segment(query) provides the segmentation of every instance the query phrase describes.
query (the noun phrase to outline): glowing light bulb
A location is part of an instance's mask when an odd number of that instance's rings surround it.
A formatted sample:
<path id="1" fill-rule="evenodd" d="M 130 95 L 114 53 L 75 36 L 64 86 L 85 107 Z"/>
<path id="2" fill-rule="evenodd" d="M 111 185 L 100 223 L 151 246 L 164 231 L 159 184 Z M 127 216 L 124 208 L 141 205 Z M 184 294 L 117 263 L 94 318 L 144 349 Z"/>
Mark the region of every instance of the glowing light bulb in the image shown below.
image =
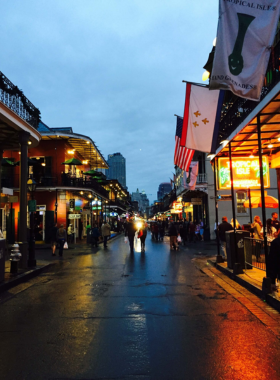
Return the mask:
<path id="1" fill-rule="evenodd" d="M 211 72 L 205 71 L 202 76 L 202 80 L 205 81 L 209 79 L 210 73 Z"/>

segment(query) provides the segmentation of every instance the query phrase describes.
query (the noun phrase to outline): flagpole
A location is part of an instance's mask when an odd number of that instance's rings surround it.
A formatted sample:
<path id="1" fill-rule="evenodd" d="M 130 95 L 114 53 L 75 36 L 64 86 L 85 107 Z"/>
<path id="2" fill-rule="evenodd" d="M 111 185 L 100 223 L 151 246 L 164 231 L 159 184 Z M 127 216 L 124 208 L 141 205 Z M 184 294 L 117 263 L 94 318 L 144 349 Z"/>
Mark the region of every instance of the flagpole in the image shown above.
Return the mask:
<path id="1" fill-rule="evenodd" d="M 193 82 L 182 80 L 182 83 L 187 83 L 198 86 L 203 87 L 209 87 L 209 85 L 199 83 Z"/>
<path id="2" fill-rule="evenodd" d="M 220 263 L 223 262 L 223 259 L 221 255 L 220 254 L 220 246 L 219 231 L 218 214 L 218 210 L 217 191 L 217 180 L 216 175 L 217 177 L 216 170 L 216 156 L 214 159 L 214 186 L 215 202 L 215 206 L 216 224 L 216 234 L 217 250 L 216 263 Z"/>

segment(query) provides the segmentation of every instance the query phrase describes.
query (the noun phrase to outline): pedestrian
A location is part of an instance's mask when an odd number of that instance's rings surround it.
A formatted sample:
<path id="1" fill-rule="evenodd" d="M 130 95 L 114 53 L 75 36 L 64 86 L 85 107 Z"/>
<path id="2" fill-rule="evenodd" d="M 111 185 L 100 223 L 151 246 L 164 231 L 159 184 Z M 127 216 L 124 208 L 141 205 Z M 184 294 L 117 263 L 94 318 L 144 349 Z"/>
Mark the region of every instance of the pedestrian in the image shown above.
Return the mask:
<path id="1" fill-rule="evenodd" d="M 56 251 L 57 237 L 57 233 L 58 229 L 57 227 L 57 223 L 55 223 L 51 229 L 50 231 L 51 245 L 52 252 L 52 256 L 56 256 L 55 251 Z"/>
<path id="2" fill-rule="evenodd" d="M 138 236 L 140 235 L 141 247 L 141 252 L 144 253 L 145 251 L 145 242 L 147 235 L 148 226 L 147 222 L 144 222 L 142 225 L 142 226 L 139 231 Z"/>
<path id="3" fill-rule="evenodd" d="M 158 241 L 159 229 L 159 228 L 157 220 L 154 224 L 154 236 L 156 241 Z"/>
<path id="4" fill-rule="evenodd" d="M 191 242 L 195 242 L 195 231 L 196 227 L 194 223 L 191 221 L 189 225 L 190 241 Z"/>
<path id="5" fill-rule="evenodd" d="M 195 221 L 194 223 L 195 225 L 195 239 L 196 241 L 200 241 L 201 240 L 200 231 L 200 223 Z"/>
<path id="6" fill-rule="evenodd" d="M 271 217 L 272 223 L 272 225 L 275 229 L 276 227 L 277 232 L 280 228 L 280 223 L 278 219 L 278 215 L 277 212 L 274 212 L 270 215 L 272 215 L 272 219 Z"/>
<path id="7" fill-rule="evenodd" d="M 254 236 L 253 234 L 254 239 L 257 239 L 262 240 L 263 237 L 262 236 L 261 231 L 262 227 L 263 227 L 259 216 L 255 216 L 254 218 L 254 222 L 252 224 L 253 232 Z"/>
<path id="8" fill-rule="evenodd" d="M 73 242 L 73 238 L 74 232 L 72 224 L 70 223 L 67 230 L 68 244 L 72 243 Z"/>
<path id="9" fill-rule="evenodd" d="M 170 227 L 169 227 L 170 245 L 170 250 L 179 250 L 178 244 L 177 241 L 178 232 L 176 227 L 174 223 L 171 223 Z"/>
<path id="10" fill-rule="evenodd" d="M 151 222 L 151 239 L 154 240 L 155 239 L 154 232 L 154 222 Z"/>
<path id="11" fill-rule="evenodd" d="M 133 217 L 131 217 L 128 222 L 126 226 L 125 236 L 127 236 L 129 241 L 130 249 L 130 253 L 133 254 L 134 252 L 134 242 L 135 232 L 137 231 L 137 227 L 133 220 Z"/>
<path id="12" fill-rule="evenodd" d="M 280 279 L 280 254 L 279 256 L 280 248 L 280 237 L 278 234 L 278 237 L 274 239 L 271 243 L 270 249 L 267 262 L 267 275 L 271 280 L 272 286 L 272 290 L 276 290 L 276 278 Z"/>
<path id="13" fill-rule="evenodd" d="M 276 238 L 277 232 L 276 228 L 272 225 L 272 219 L 267 219 L 266 226 L 267 224 L 267 242 L 270 243 Z M 261 234 L 263 234 L 263 227 L 261 230 Z"/>
<path id="14" fill-rule="evenodd" d="M 98 228 L 98 226 L 95 222 L 93 229 L 92 227 L 92 232 L 91 234 L 92 240 L 91 242 L 94 247 L 98 247 L 98 239 L 99 241 L 100 232 Z"/>
<path id="15" fill-rule="evenodd" d="M 199 233 L 201 242 L 202 241 L 204 241 L 204 224 L 202 220 L 200 219 L 199 223 L 198 223 L 200 228 Z"/>
<path id="16" fill-rule="evenodd" d="M 110 238 L 111 232 L 111 227 L 109 223 L 105 222 L 104 222 L 101 227 L 101 231 L 103 239 L 104 248 L 108 247 L 107 246 L 107 240 L 109 236 Z"/>
<path id="17" fill-rule="evenodd" d="M 242 230 L 242 228 L 238 221 L 236 220 L 238 219 L 235 219 L 236 229 L 238 230 Z M 230 223 L 234 229 L 234 220 L 232 217 L 231 222 L 232 223 Z"/>
<path id="18" fill-rule="evenodd" d="M 66 230 L 65 232 L 64 226 L 65 225 L 61 224 L 59 229 L 57 230 L 57 234 L 56 236 L 59 248 L 59 256 L 62 257 L 63 255 L 63 251 L 64 245 L 67 239 Z"/>
<path id="19" fill-rule="evenodd" d="M 222 218 L 222 222 L 223 223 L 219 224 L 219 230 L 218 228 L 219 233 L 219 237 L 221 245 L 221 249 L 225 260 L 227 259 L 226 246 L 226 232 L 229 231 L 233 230 L 232 224 L 228 223 L 228 220 L 226 216 L 223 217 Z"/>
<path id="20" fill-rule="evenodd" d="M 163 241 L 165 233 L 164 223 L 163 221 L 160 225 L 159 232 L 160 240 Z"/>

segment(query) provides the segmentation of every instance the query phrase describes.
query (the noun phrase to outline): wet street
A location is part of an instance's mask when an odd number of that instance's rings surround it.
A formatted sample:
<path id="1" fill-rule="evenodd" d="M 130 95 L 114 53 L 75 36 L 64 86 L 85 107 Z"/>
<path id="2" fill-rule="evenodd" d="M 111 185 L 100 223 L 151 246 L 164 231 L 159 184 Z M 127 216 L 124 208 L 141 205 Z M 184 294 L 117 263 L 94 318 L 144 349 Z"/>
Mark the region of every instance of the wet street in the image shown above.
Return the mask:
<path id="1" fill-rule="evenodd" d="M 194 265 L 193 259 L 198 250 L 196 245 L 176 251 L 170 251 L 167 237 L 165 242 L 152 242 L 148 234 L 146 252 L 143 256 L 140 252 L 140 242 L 137 243 L 135 254 L 131 256 L 122 236 L 110 242 L 106 251 L 101 247 L 93 249 L 85 248 L 65 252 L 65 257 L 48 272 L 1 295 L 0 300 L 0 378 L 4 380 L 43 379 L 57 380 L 130 379 L 137 380 L 160 379 L 180 379 L 189 380 L 230 379 L 280 379 L 280 341 L 263 323 L 242 304 Z"/>

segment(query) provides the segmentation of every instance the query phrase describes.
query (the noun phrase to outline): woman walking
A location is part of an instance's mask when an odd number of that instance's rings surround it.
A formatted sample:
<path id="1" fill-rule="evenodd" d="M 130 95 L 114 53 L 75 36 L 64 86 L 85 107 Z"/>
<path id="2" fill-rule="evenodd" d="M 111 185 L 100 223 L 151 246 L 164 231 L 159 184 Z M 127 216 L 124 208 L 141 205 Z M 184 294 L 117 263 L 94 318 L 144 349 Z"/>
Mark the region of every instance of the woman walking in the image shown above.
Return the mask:
<path id="1" fill-rule="evenodd" d="M 63 223 L 62 225 L 61 223 L 60 227 L 57 232 L 57 238 L 59 249 L 59 256 L 62 257 L 63 255 L 63 251 L 64 245 L 67 239 L 66 231 L 65 231 Z"/>
<path id="2" fill-rule="evenodd" d="M 145 242 L 147 235 L 148 225 L 145 221 L 140 229 L 138 234 L 140 235 L 141 247 L 141 252 L 144 253 L 145 251 Z"/>

